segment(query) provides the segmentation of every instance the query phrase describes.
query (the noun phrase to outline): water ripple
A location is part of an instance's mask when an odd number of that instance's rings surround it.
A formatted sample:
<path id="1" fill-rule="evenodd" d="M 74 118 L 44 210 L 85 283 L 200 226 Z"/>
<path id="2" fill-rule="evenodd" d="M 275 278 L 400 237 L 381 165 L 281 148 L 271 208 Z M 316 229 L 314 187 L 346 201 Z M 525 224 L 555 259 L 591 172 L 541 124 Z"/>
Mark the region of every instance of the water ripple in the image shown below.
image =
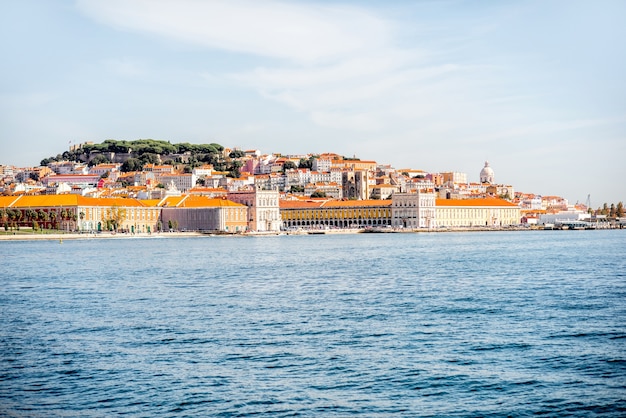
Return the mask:
<path id="1" fill-rule="evenodd" d="M 48 242 L 1 243 L 3 255 L 0 272 L 0 416 L 270 416 L 274 417 L 305 416 L 620 416 L 626 415 L 626 337 L 623 320 L 626 316 L 626 263 L 621 252 L 626 240 L 623 231 L 592 231 L 583 235 L 542 232 L 523 233 L 427 234 L 395 234 L 314 237 L 283 237 L 240 239 L 121 240 L 66 242 L 61 253 Z M 45 263 L 33 263 L 31 254 L 49 253 Z"/>

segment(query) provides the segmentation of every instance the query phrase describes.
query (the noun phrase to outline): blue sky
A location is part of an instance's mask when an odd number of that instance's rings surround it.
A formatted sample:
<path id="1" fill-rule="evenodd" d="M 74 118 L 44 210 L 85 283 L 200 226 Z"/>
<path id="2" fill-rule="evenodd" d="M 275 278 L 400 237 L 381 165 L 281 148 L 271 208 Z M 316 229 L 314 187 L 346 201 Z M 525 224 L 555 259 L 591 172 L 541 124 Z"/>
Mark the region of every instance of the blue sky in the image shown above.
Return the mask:
<path id="1" fill-rule="evenodd" d="M 516 190 L 563 197 L 584 203 L 589 193 L 593 207 L 626 199 L 626 1 L 294 1 L 90 0 L 68 1 L 0 0 L 0 164 L 32 165 L 67 148 L 69 142 L 148 138 L 197 143 L 217 142 L 225 146 L 285 153 L 332 152 L 390 164 L 397 168 L 467 172 L 470 181 L 476 181 L 485 160 L 489 160 L 498 182 L 512 184 Z"/>

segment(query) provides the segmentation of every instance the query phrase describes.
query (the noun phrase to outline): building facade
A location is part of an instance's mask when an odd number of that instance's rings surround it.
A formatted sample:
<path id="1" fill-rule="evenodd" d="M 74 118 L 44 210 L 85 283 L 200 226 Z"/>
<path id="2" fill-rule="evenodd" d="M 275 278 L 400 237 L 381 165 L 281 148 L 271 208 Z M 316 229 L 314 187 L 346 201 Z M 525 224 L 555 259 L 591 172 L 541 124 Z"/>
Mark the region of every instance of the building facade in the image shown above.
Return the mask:
<path id="1" fill-rule="evenodd" d="M 392 206 L 392 220 L 391 225 L 396 228 L 408 228 L 412 229 L 423 228 L 432 228 L 436 227 L 436 194 L 432 191 L 425 192 L 420 191 L 409 193 L 395 193 L 391 196 Z"/>
<path id="2" fill-rule="evenodd" d="M 121 198 L 98 198 L 86 197 L 74 194 L 65 195 L 43 195 L 12 197 L 2 197 L 0 219 L 2 225 L 17 227 L 56 229 L 68 231 L 86 231 L 90 232 L 105 231 L 114 231 L 151 233 L 158 230 L 159 223 L 160 209 L 153 204 L 135 199 Z"/>
<path id="3" fill-rule="evenodd" d="M 179 197 L 171 197 L 163 199 L 159 204 L 161 208 L 161 221 L 164 229 L 171 229 L 187 231 L 203 231 L 237 233 L 247 231 L 248 208 L 244 205 L 230 201 L 225 199 L 194 195 L 186 195 Z"/>
<path id="4" fill-rule="evenodd" d="M 436 199 L 436 222 L 439 227 L 494 227 L 514 225 L 519 225 L 521 222 L 521 215 L 519 206 L 502 199 L 496 198 L 479 198 L 475 199 Z"/>
<path id="5" fill-rule="evenodd" d="M 375 227 L 391 225 L 391 201 L 387 200 L 314 200 L 284 200 L 280 202 L 280 211 L 284 227 L 288 229 L 295 228 L 309 229 L 314 228 L 356 228 Z"/>
<path id="6" fill-rule="evenodd" d="M 228 195 L 228 199 L 234 202 L 242 204 L 248 207 L 248 230 L 256 232 L 273 232 L 280 231 L 282 223 L 279 207 L 279 192 L 276 190 L 262 190 L 254 188 L 250 190 L 229 191 Z"/>

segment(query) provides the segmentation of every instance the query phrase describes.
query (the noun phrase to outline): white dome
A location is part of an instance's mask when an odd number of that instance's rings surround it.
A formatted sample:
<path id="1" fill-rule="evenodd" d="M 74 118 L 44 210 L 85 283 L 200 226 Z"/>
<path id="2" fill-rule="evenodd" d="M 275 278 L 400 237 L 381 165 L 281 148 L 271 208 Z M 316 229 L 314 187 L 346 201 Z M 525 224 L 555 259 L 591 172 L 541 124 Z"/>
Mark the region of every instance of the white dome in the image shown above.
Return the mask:
<path id="1" fill-rule="evenodd" d="M 493 184 L 494 182 L 494 173 L 493 169 L 489 166 L 489 162 L 487 161 L 486 161 L 484 166 L 480 173 L 480 182 L 483 183 L 488 183 Z"/>

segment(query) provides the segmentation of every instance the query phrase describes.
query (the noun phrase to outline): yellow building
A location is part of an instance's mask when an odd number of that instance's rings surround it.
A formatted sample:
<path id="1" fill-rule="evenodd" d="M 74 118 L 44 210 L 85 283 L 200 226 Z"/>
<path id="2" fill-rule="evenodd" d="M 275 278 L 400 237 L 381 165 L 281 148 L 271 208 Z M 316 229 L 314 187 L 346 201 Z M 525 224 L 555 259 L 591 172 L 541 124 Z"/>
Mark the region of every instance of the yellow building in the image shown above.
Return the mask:
<path id="1" fill-rule="evenodd" d="M 280 200 L 280 214 L 285 228 L 318 228 L 322 227 L 337 228 L 348 228 L 391 225 L 391 200 L 314 200 Z"/>
<path id="2" fill-rule="evenodd" d="M 37 226 L 48 229 L 56 229 L 68 231 L 98 231 L 113 230 L 131 232 L 152 232 L 157 230 L 160 213 L 160 208 L 147 202 L 134 199 L 118 198 L 94 198 L 71 194 L 61 195 L 7 196 L 0 198 L 0 225 L 10 227 L 30 227 Z"/>
<path id="3" fill-rule="evenodd" d="M 471 227 L 486 226 L 490 227 L 499 226 L 518 225 L 521 221 L 521 217 L 520 208 L 514 204 L 505 200 L 496 198 L 484 198 L 480 199 L 436 199 L 436 222 L 439 227 Z"/>

